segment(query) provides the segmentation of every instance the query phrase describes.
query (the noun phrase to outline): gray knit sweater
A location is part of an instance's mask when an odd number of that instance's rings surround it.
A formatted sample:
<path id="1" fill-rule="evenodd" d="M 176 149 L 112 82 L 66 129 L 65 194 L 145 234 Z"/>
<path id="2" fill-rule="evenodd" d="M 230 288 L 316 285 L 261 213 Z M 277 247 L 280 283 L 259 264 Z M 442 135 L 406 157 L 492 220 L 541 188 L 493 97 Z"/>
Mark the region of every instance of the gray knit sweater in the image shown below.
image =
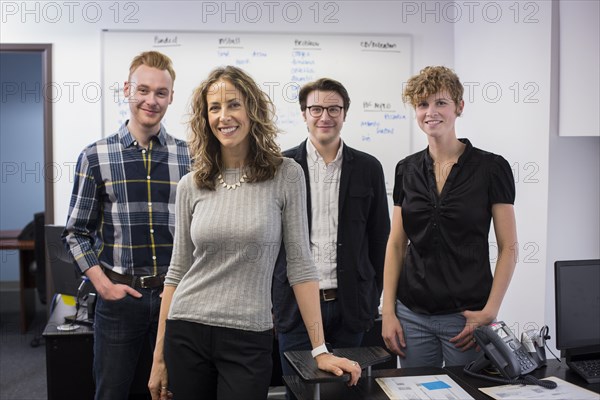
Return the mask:
<path id="1" fill-rule="evenodd" d="M 185 175 L 178 184 L 176 202 L 176 224 L 173 253 L 165 284 L 177 286 L 167 318 L 191 321 L 209 325 L 253 331 L 264 331 L 272 328 L 271 301 L 271 287 L 274 265 L 283 239 L 286 247 L 288 260 L 288 277 L 291 285 L 311 280 L 318 280 L 317 270 L 311 257 L 307 222 L 305 181 L 301 167 L 293 160 L 284 158 L 273 180 L 256 183 L 244 183 L 235 190 L 229 190 L 219 185 L 215 191 L 201 190 L 194 183 L 192 173 Z M 238 181 L 240 170 L 232 169 L 225 172 L 225 182 L 232 183 Z"/>

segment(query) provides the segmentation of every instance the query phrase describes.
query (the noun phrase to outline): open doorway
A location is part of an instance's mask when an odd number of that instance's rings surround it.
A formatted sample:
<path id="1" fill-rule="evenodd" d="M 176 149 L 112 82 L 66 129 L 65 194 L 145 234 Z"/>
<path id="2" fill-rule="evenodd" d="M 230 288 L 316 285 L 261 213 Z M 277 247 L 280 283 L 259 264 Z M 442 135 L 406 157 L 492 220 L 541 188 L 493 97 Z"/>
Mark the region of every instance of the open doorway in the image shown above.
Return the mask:
<path id="1" fill-rule="evenodd" d="M 2 88 L 0 101 L 1 109 L 0 128 L 1 175 L 0 229 L 4 233 L 8 231 L 21 230 L 34 218 L 34 214 L 44 213 L 46 223 L 54 223 L 53 188 L 55 176 L 55 166 L 53 160 L 52 119 L 52 96 L 48 94 L 52 87 L 51 76 L 51 44 L 0 44 L 0 76 Z M 3 250 L 1 256 L 2 265 L 0 283 L 9 283 L 20 280 L 19 253 L 14 250 Z"/>
<path id="2" fill-rule="evenodd" d="M 54 181 L 53 145 L 52 124 L 52 96 L 47 94 L 52 86 L 51 78 L 52 74 L 52 44 L 0 44 L 0 50 L 1 54 L 28 55 L 39 55 L 38 59 L 32 58 L 33 62 L 39 62 L 41 71 L 40 92 L 38 98 L 42 106 L 43 135 L 40 139 L 43 145 L 43 164 L 40 169 L 44 184 L 44 204 L 45 220 L 46 224 L 50 224 L 54 223 L 53 189 Z M 13 82 L 10 88 L 8 86 L 2 88 L 3 95 L 2 102 L 3 108 L 10 101 L 27 99 L 29 88 L 20 86 L 20 82 Z M 18 86 L 19 93 L 11 99 L 9 94 L 5 89 L 14 90 L 14 85 Z M 11 132 L 5 132 L 2 134 L 14 134 Z M 27 143 L 21 143 L 26 148 Z M 33 89 L 30 95 L 33 95 Z"/>

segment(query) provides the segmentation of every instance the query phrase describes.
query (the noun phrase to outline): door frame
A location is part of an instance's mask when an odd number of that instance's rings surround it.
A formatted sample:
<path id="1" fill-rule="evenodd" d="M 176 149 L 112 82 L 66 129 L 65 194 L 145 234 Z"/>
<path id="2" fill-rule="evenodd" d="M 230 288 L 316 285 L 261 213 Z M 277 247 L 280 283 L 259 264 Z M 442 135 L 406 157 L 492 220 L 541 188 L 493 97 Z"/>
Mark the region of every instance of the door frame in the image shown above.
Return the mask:
<path id="1" fill-rule="evenodd" d="M 42 80 L 41 85 L 43 104 L 43 130 L 44 162 L 43 166 L 44 188 L 44 200 L 45 224 L 54 224 L 54 171 L 55 167 L 53 161 L 53 137 L 52 102 L 49 96 L 43 96 L 43 89 L 47 87 L 51 84 L 52 74 L 52 44 L 43 43 L 35 44 L 12 44 L 0 43 L 0 52 L 23 53 L 40 53 L 42 62 Z"/>

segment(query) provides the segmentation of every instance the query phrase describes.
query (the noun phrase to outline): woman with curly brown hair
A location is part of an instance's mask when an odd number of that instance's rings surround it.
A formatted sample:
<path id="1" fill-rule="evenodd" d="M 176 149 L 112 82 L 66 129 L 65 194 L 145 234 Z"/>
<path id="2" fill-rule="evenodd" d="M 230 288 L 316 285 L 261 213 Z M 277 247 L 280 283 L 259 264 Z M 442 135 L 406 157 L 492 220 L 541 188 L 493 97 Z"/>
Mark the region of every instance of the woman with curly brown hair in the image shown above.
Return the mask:
<path id="1" fill-rule="evenodd" d="M 408 81 L 404 91 L 404 100 L 415 108 L 417 123 L 428 139 L 428 147 L 400 161 L 396 168 L 393 196 L 394 206 L 391 231 L 387 246 L 384 273 L 383 323 L 382 334 L 387 347 L 400 356 L 401 367 L 465 365 L 477 357 L 472 332 L 476 327 L 489 324 L 496 318 L 513 273 L 516 261 L 517 240 L 514 210 L 515 186 L 511 168 L 503 157 L 473 147 L 468 139 L 457 139 L 454 121 L 464 110 L 463 87 L 457 75 L 449 68 L 440 67 L 427 67 Z M 488 237 L 492 220 L 498 247 L 494 276 L 491 270 Z"/>
<path id="2" fill-rule="evenodd" d="M 172 259 L 165 281 L 153 367 L 149 385 L 154 399 L 169 398 L 169 391 L 178 399 L 266 399 L 271 376 L 273 341 L 271 307 L 271 285 L 274 266 L 282 241 L 288 250 L 288 276 L 301 310 L 314 349 L 324 344 L 318 293 L 318 276 L 310 252 L 306 214 L 305 185 L 301 168 L 292 160 L 284 159 L 275 140 L 274 110 L 270 99 L 246 73 L 238 68 L 230 66 L 214 70 L 194 92 L 192 104 L 190 151 L 193 159 L 193 170 L 182 179 L 177 189 L 175 242 Z M 315 358 L 319 368 L 338 374 L 351 373 L 351 384 L 356 384 L 361 368 L 349 360 L 324 353 Z"/>

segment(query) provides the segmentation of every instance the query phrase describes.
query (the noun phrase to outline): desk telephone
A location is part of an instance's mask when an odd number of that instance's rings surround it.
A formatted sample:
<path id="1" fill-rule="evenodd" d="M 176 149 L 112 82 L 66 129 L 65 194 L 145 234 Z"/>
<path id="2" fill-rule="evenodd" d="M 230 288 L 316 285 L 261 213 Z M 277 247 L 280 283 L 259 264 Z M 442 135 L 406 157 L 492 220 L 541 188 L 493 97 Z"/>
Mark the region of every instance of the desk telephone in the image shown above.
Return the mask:
<path id="1" fill-rule="evenodd" d="M 556 382 L 540 380 L 528 374 L 545 364 L 545 353 L 543 348 L 530 353 L 529 348 L 524 346 L 515 336 L 508 326 L 504 322 L 500 321 L 474 329 L 474 339 L 483 351 L 477 359 L 465 367 L 464 372 L 469 375 L 500 383 L 519 384 L 535 384 L 552 389 L 556 387 Z M 479 372 L 490 367 L 495 367 L 503 378 L 489 376 Z M 530 342 L 538 345 L 544 341 L 534 339 Z M 528 332 L 523 338 L 531 338 L 532 334 Z"/>

